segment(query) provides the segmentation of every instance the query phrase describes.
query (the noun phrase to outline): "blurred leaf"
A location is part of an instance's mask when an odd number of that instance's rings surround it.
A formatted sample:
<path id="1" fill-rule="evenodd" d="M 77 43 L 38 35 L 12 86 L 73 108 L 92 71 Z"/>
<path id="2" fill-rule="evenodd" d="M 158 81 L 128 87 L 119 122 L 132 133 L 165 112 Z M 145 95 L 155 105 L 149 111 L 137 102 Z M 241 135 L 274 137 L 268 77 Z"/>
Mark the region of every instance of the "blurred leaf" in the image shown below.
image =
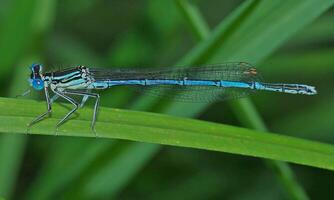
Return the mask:
<path id="1" fill-rule="evenodd" d="M 181 19 L 179 14 L 174 3 L 170 1 L 160 1 L 150 0 L 148 4 L 148 15 L 150 16 L 150 20 L 152 20 L 152 25 L 157 26 L 159 26 L 155 29 L 159 31 L 158 35 L 168 35 L 176 29 L 178 24 L 179 24 Z M 170 12 L 160 12 L 163 10 L 167 10 Z"/>
<path id="2" fill-rule="evenodd" d="M 311 44 L 322 42 L 327 43 L 327 42 L 333 40 L 334 28 L 332 25 L 333 20 L 334 16 L 333 14 L 327 14 L 323 16 L 322 16 L 318 19 L 311 25 L 300 34 L 298 34 L 298 36 L 293 37 L 287 42 L 286 46 L 292 48 L 297 45 L 301 45 L 305 46 Z"/>
<path id="3" fill-rule="evenodd" d="M 280 77 L 284 77 L 286 80 L 286 77 L 296 77 L 297 73 L 301 82 L 305 79 L 313 79 L 316 77 L 322 77 L 331 74 L 334 70 L 334 58 L 333 60 L 334 49 L 330 48 L 326 48 L 322 49 L 316 49 L 304 50 L 296 52 L 292 52 L 286 53 L 280 52 L 272 56 L 259 66 L 263 67 L 263 73 L 271 76 L 275 75 L 275 78 Z"/>
<path id="4" fill-rule="evenodd" d="M 275 1 L 249 1 L 254 3 L 252 7 L 248 12 L 243 12 L 243 15 L 227 31 L 225 28 L 227 23 L 231 23 L 232 19 L 227 19 L 214 31 L 213 36 L 196 47 L 192 51 L 182 62 L 187 62 L 191 61 L 195 63 L 211 62 L 244 61 L 249 62 L 254 64 L 265 58 L 269 55 L 287 40 L 287 39 L 300 30 L 329 8 L 333 4 L 333 0 L 317 1 L 286 1 L 283 3 L 277 0 Z M 216 49 L 218 53 L 212 54 Z M 307 17 L 304 13 L 308 13 Z"/>
<path id="5" fill-rule="evenodd" d="M 10 71 L 17 58 L 18 58 L 29 43 L 34 26 L 33 22 L 34 22 L 35 17 L 34 13 L 38 12 L 37 9 L 38 0 L 16 0 L 11 2 L 10 8 L 7 10 L 7 14 L 5 18 L 2 22 L 2 25 L 0 31 L 0 51 L 1 59 L 0 78 L 3 79 Z"/>
<path id="6" fill-rule="evenodd" d="M 54 142 L 50 152 L 44 163 L 42 170 L 38 174 L 36 179 L 29 189 L 25 195 L 25 199 L 36 199 L 36 197 L 43 199 L 50 199 L 52 194 L 60 192 L 63 186 L 71 183 L 73 176 L 80 176 L 83 170 L 90 165 L 96 159 L 96 155 L 106 150 L 108 147 L 113 146 L 113 141 L 105 141 L 101 140 L 93 142 L 89 140 L 85 140 L 74 138 L 61 138 Z M 64 166 L 66 169 L 64 172 Z M 59 174 L 61 171 L 61 177 Z"/>
<path id="7" fill-rule="evenodd" d="M 93 1 L 89 0 L 81 0 L 79 4 L 75 1 L 68 1 L 60 0 L 59 3 L 62 9 L 63 13 L 69 14 L 72 15 L 79 15 L 90 10 L 95 7 L 97 6 L 95 5 L 99 3 L 102 1 L 98 0 Z"/>
<path id="8" fill-rule="evenodd" d="M 37 6 L 37 10 L 34 14 L 33 23 L 34 27 L 33 32 L 35 34 L 44 34 L 51 29 L 53 24 L 54 24 L 56 13 L 57 1 L 55 0 L 38 0 Z"/>
<path id="9" fill-rule="evenodd" d="M 142 166 L 149 161 L 152 157 L 159 149 L 158 145 L 153 144 L 137 143 L 131 143 L 128 145 L 123 145 L 124 147 L 117 154 L 111 158 L 109 157 L 109 162 L 103 164 L 101 168 L 89 177 L 89 182 L 82 183 L 82 191 L 85 191 L 81 195 L 87 198 L 94 198 L 97 196 L 107 196 L 111 199 L 116 197 L 114 196 L 110 196 L 110 194 L 116 195 L 118 193 L 118 189 L 123 187 L 131 181 L 132 177 L 136 174 L 142 169 L 137 166 Z M 108 187 L 104 187 L 107 183 Z"/>
<path id="10" fill-rule="evenodd" d="M 26 139 L 24 135 L 1 135 L 0 156 L 1 160 L 0 171 L 0 195 L 9 198 L 14 190 L 16 180 L 20 166 L 23 156 Z"/>
<path id="11" fill-rule="evenodd" d="M 77 38 L 67 35 L 60 33 L 49 39 L 47 43 L 48 48 L 46 53 L 51 55 L 54 66 L 57 70 L 59 66 L 61 68 L 66 68 L 70 67 L 74 65 L 97 66 L 101 66 L 103 63 L 103 61 L 97 53 L 80 42 Z M 61 63 L 61 66 L 58 64 Z"/>
<path id="12" fill-rule="evenodd" d="M 204 21 L 204 19 L 201 14 L 196 5 L 193 4 L 186 0 L 178 0 L 176 2 L 180 9 L 180 11 L 184 16 L 187 21 L 187 22 L 192 30 L 192 31 L 197 38 L 198 40 L 202 40 L 208 36 L 210 32 L 209 33 L 210 30 L 208 25 L 207 22 Z"/>
<path id="13" fill-rule="evenodd" d="M 285 117 L 280 119 L 276 119 L 272 125 L 273 129 L 281 131 L 283 133 L 295 136 L 317 140 L 330 141 L 334 142 L 334 138 L 333 133 L 334 129 L 333 125 L 334 107 L 334 95 L 329 96 L 327 95 L 322 101 L 318 101 L 315 105 L 293 112 L 291 112 Z M 296 129 L 300 132 L 295 132 Z"/>
<path id="14" fill-rule="evenodd" d="M 182 196 L 183 200 L 189 199 L 190 200 L 194 200 L 199 199 L 197 200 L 208 199 L 214 199 L 212 196 L 216 194 L 221 194 L 226 187 L 227 182 L 226 182 L 214 172 L 204 171 L 206 172 L 200 172 L 180 182 L 171 182 L 168 189 L 161 188 L 160 190 L 155 190 L 151 193 L 147 195 L 148 199 L 154 200 L 158 199 L 163 200 L 175 199 Z"/>
<path id="15" fill-rule="evenodd" d="M 130 32 L 124 36 L 124 35 L 118 39 L 116 44 L 113 45 L 112 50 L 109 54 L 111 54 L 107 57 L 110 59 L 109 63 L 112 63 L 114 67 L 118 67 L 119 68 L 127 66 L 136 66 L 141 65 L 152 59 L 152 54 L 154 53 L 154 49 L 140 34 L 140 33 L 133 31 Z"/>

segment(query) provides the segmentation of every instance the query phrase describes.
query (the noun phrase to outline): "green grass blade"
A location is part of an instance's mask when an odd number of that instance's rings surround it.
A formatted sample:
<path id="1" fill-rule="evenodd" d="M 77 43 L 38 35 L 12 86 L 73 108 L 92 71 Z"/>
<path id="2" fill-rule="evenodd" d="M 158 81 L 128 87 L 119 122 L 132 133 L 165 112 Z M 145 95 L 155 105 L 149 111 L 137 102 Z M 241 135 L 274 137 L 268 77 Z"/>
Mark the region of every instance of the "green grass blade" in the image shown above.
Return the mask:
<path id="1" fill-rule="evenodd" d="M 210 32 L 209 26 L 208 25 L 202 16 L 196 5 L 193 4 L 186 0 L 177 0 L 176 2 L 181 12 L 187 21 L 187 22 L 190 26 L 191 30 L 198 40 L 202 40 L 208 36 L 209 36 Z"/>
<path id="2" fill-rule="evenodd" d="M 287 1 L 283 2 L 279 1 L 248 1 L 249 5 L 244 4 L 245 9 L 240 9 L 244 14 L 240 16 L 236 15 L 228 18 L 218 27 L 215 30 L 212 37 L 202 43 L 192 50 L 184 60 L 183 62 L 188 63 L 218 62 L 225 61 L 247 61 L 251 63 L 257 63 L 265 58 L 269 55 L 281 45 L 290 37 L 310 23 L 333 5 L 333 0 L 319 1 Z M 228 31 L 224 28 L 228 23 L 232 23 L 232 27 Z M 308 13 L 307 17 L 304 13 Z M 217 53 L 211 53 L 217 51 Z"/>
<path id="3" fill-rule="evenodd" d="M 332 39 L 334 32 L 334 28 L 332 25 L 333 20 L 334 16 L 332 13 L 330 13 L 320 17 L 316 22 L 309 27 L 303 31 L 303 34 L 299 34 L 298 37 L 293 37 L 287 44 L 287 46 L 292 47 L 298 45 L 305 45 L 317 43 L 322 42 L 327 42 Z"/>
<path id="4" fill-rule="evenodd" d="M 120 188 L 122 188 L 130 182 L 132 178 L 136 174 L 141 170 L 140 166 L 144 166 L 157 152 L 159 150 L 159 146 L 155 144 L 135 143 L 131 143 L 128 145 L 124 145 L 124 149 L 111 159 L 110 158 L 109 163 L 103 163 L 103 166 L 95 173 L 90 177 L 90 181 L 85 184 L 83 188 L 84 193 L 83 193 L 86 198 L 94 198 L 98 196 L 107 196 L 111 199 L 115 198 L 118 193 Z M 113 180 L 111 182 L 105 180 Z M 104 186 L 108 183 L 108 187 Z"/>
<path id="5" fill-rule="evenodd" d="M 332 145 L 295 138 L 273 134 L 265 134 L 261 132 L 232 126 L 213 123 L 190 119 L 174 117 L 158 114 L 107 108 L 101 108 L 99 121 L 96 125 L 96 129 L 99 137 L 123 139 L 145 142 L 195 148 L 225 152 L 258 157 L 279 160 L 332 170 L 334 170 L 334 146 Z M 15 133 L 26 134 L 27 129 L 26 124 L 45 109 L 45 103 L 28 100 L 20 100 L 4 98 L 0 98 L 0 131 L 6 133 Z M 91 109 L 82 109 L 78 118 L 72 119 L 70 123 L 65 123 L 58 132 L 59 135 L 70 136 L 95 137 L 89 127 L 91 115 Z M 31 129 L 32 134 L 52 135 L 55 132 L 54 125 L 68 110 L 60 105 L 54 105 L 54 114 L 51 118 L 40 123 Z"/>

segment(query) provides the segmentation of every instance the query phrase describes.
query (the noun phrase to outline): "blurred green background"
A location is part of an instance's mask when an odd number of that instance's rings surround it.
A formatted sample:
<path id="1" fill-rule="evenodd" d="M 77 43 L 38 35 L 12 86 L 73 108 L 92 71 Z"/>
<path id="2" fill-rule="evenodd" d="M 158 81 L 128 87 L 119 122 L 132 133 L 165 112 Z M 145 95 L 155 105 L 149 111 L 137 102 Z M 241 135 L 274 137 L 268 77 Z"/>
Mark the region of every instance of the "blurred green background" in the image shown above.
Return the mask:
<path id="1" fill-rule="evenodd" d="M 192 51 L 197 44 L 210 36 L 209 30 L 214 30 L 217 25 L 229 23 L 231 17 L 239 10 L 244 13 L 228 27 L 220 41 L 223 45 L 220 49 L 222 56 L 211 59 L 199 59 L 191 63 L 200 64 L 206 62 L 245 61 L 255 63 L 267 81 L 274 82 L 299 82 L 318 86 L 319 95 L 312 97 L 266 93 L 260 93 L 250 96 L 268 128 L 273 132 L 334 144 L 334 95 L 333 90 L 334 56 L 334 10 L 329 9 L 331 3 L 305 22 L 303 17 L 293 15 L 296 3 L 281 8 L 282 12 L 275 15 L 270 15 L 279 5 L 279 1 L 228 1 L 212 0 L 206 1 L 160 0 L 126 0 L 122 1 L 84 0 L 79 1 L 51 0 L 0 0 L 0 64 L 1 96 L 13 97 L 29 87 L 27 82 L 28 68 L 35 61 L 55 68 L 79 65 L 109 67 L 171 66 L 177 63 L 187 63 L 185 55 Z M 274 172 L 256 158 L 199 150 L 115 140 L 70 138 L 65 137 L 27 136 L 0 134 L 0 196 L 9 199 L 210 199 L 291 199 Z M 311 199 L 334 199 L 334 172 L 297 165 L 290 165 L 297 181 Z M 242 117 L 230 107 L 231 102 L 218 102 L 207 107 L 196 116 L 200 119 L 241 126 Z M 117 88 L 102 93 L 102 106 L 141 109 L 141 106 L 135 107 L 138 97 L 127 90 Z M 253 16 L 253 25 L 242 26 L 248 15 Z M 261 44 L 261 40 L 266 41 L 266 46 L 259 45 L 247 53 L 244 49 Z M 164 105 L 157 104 L 149 110 L 160 111 Z M 256 10 L 261 6 L 267 8 L 266 13 Z M 186 109 L 196 109 L 197 104 L 191 104 Z M 247 38 L 246 33 L 254 33 L 252 39 Z M 212 49 L 205 55 L 211 58 Z M 304 12 L 305 16 L 310 16 L 313 12 Z M 33 98 L 40 98 L 39 94 L 33 94 Z M 246 11 L 240 8 L 250 6 Z M 187 13 L 187 7 L 194 13 Z M 297 29 L 299 22 L 304 25 Z M 288 23 L 295 20 L 296 25 Z M 197 16 L 194 20 L 188 16 Z M 292 14 L 284 18 L 290 11 Z"/>

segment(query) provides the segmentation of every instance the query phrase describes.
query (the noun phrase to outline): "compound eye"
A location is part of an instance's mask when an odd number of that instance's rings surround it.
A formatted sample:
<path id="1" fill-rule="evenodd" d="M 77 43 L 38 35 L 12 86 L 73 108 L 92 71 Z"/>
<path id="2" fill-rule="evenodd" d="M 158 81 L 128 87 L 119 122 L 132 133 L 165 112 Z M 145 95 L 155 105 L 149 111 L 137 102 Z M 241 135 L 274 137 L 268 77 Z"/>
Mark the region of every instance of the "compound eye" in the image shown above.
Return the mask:
<path id="1" fill-rule="evenodd" d="M 34 72 L 39 72 L 40 70 L 40 66 L 39 65 L 35 65 L 34 68 Z"/>
<path id="2" fill-rule="evenodd" d="M 39 64 L 33 64 L 32 67 L 31 66 L 33 72 L 36 73 L 40 73 L 42 70 L 42 66 Z"/>
<path id="3" fill-rule="evenodd" d="M 42 90 L 44 88 L 44 84 L 43 80 L 39 79 L 33 79 L 32 82 L 33 89 L 34 88 L 37 90 Z"/>

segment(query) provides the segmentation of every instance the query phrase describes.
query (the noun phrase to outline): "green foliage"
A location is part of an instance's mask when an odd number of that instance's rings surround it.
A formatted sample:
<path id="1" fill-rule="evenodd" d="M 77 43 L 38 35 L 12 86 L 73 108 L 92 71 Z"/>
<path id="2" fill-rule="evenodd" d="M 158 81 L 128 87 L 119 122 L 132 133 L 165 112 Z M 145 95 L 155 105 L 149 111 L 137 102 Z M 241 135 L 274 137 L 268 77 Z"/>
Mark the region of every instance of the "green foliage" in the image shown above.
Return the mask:
<path id="1" fill-rule="evenodd" d="M 320 170 L 293 165 L 293 169 L 283 162 L 266 160 L 270 173 L 252 156 L 274 159 L 333 170 L 333 145 L 294 138 L 299 137 L 333 143 L 332 110 L 332 84 L 333 46 L 330 42 L 334 32 L 331 12 L 323 14 L 334 2 L 330 0 L 320 1 L 265 1 L 251 0 L 240 3 L 233 1 L 156 1 L 152 0 L 143 2 L 121 1 L 108 2 L 83 0 L 80 4 L 63 0 L 55 1 L 8 0 L 0 3 L 0 50 L 2 55 L 0 73 L 2 80 L 1 92 L 3 96 L 15 96 L 26 89 L 27 68 L 31 62 L 43 62 L 47 65 L 63 66 L 81 64 L 90 66 L 121 67 L 126 65 L 139 66 L 169 66 L 176 61 L 177 65 L 193 65 L 231 61 L 247 61 L 257 65 L 267 81 L 292 82 L 303 82 L 316 85 L 320 93 L 315 97 L 261 93 L 253 97 L 254 103 L 248 99 L 232 101 L 227 104 L 184 104 L 176 102 L 162 102 L 144 97 L 138 99 L 126 89 L 118 88 L 102 94 L 102 105 L 107 106 L 162 112 L 171 116 L 102 107 L 97 127 L 102 138 L 87 138 L 82 136 L 95 137 L 88 127 L 93 109 L 86 108 L 58 130 L 61 135 L 71 135 L 80 137 L 43 137 L 39 134 L 54 135 L 54 124 L 67 112 L 66 108 L 56 105 L 51 119 L 45 120 L 32 128 L 32 133 L 40 133 L 28 136 L 11 133 L 26 133 L 26 123 L 45 109 L 44 103 L 25 100 L 0 98 L 1 133 L 0 144 L 0 196 L 8 198 L 43 199 L 62 198 L 75 199 L 117 198 L 167 199 L 174 198 L 193 199 L 214 198 L 281 199 L 285 197 L 292 199 L 321 199 L 333 195 L 333 191 L 318 189 L 333 184 L 332 171 Z M 174 117 L 178 116 L 216 121 L 220 124 Z M 147 142 L 156 144 L 107 139 L 103 137 Z M 231 124 L 256 129 L 250 130 L 221 124 Z M 219 151 L 229 152 L 248 156 L 230 156 Z M 191 147 L 215 151 L 196 150 L 192 148 L 175 148 L 171 146 Z M 271 131 L 282 134 L 266 134 L 268 127 Z M 291 135 L 286 137 L 282 133 Z"/>

